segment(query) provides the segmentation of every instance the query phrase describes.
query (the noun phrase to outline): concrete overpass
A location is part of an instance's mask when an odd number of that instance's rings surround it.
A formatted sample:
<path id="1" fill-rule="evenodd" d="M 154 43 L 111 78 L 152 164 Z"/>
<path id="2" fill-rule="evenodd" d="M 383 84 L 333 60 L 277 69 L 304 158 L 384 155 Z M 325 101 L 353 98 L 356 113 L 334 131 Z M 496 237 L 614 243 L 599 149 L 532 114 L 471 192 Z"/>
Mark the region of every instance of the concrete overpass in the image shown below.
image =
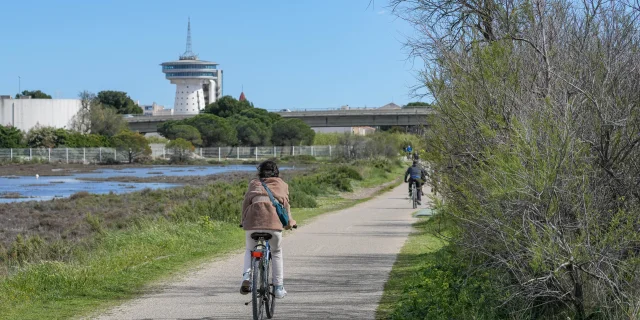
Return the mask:
<path id="1" fill-rule="evenodd" d="M 427 117 L 435 112 L 426 108 L 406 108 L 404 109 L 362 109 L 340 110 L 318 110 L 283 112 L 276 112 L 284 118 L 297 118 L 302 120 L 311 127 L 335 127 L 380 126 L 412 126 L 427 125 Z M 143 133 L 149 133 L 156 132 L 159 125 L 169 120 L 182 120 L 195 115 L 174 115 L 172 116 L 137 116 L 125 118 L 128 123 L 131 130 Z"/>

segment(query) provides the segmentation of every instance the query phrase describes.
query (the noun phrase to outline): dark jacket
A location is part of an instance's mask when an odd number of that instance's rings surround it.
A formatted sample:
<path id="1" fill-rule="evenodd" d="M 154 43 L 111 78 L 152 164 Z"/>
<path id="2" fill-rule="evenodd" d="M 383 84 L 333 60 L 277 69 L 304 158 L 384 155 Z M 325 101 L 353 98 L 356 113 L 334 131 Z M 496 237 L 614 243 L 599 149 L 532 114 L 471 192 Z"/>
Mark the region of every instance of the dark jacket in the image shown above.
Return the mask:
<path id="1" fill-rule="evenodd" d="M 414 166 L 409 167 L 406 172 L 404 177 L 404 181 L 407 182 L 408 178 L 426 180 L 426 172 L 421 167 L 417 165 L 412 165 Z"/>

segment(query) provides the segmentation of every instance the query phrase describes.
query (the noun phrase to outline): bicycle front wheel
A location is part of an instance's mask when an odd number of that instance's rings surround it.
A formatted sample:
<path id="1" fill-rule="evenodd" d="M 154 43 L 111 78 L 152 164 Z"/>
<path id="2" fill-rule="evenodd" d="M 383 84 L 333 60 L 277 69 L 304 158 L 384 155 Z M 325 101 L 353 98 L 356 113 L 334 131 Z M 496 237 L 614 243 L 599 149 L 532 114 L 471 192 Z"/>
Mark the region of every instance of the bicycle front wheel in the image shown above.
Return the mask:
<path id="1" fill-rule="evenodd" d="M 253 262 L 252 302 L 253 316 L 253 320 L 261 320 L 265 319 L 265 305 L 263 297 L 264 292 L 268 292 L 266 291 L 269 290 L 264 288 L 263 276 L 263 272 L 260 259 L 254 259 Z"/>

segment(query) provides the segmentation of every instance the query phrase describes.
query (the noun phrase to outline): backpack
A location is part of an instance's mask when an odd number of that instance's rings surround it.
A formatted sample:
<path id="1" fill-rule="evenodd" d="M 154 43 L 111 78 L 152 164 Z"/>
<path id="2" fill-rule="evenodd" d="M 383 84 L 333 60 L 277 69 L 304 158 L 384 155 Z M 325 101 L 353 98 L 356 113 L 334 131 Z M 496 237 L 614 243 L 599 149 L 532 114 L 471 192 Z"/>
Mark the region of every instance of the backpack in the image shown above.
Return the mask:
<path id="1" fill-rule="evenodd" d="M 260 181 L 267 192 L 272 204 L 275 208 L 279 219 L 283 226 L 284 227 L 286 227 L 289 223 L 289 218 L 288 213 L 286 209 L 279 201 L 275 199 L 272 193 L 264 181 Z"/>

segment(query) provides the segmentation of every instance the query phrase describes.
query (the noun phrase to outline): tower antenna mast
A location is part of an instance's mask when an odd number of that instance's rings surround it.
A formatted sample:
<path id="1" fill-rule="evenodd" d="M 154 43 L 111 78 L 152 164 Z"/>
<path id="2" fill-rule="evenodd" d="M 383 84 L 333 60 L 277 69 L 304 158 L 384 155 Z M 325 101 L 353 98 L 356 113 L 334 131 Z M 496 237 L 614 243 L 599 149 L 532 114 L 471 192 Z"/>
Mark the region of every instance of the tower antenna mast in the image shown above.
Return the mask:
<path id="1" fill-rule="evenodd" d="M 184 54 L 180 56 L 180 60 L 197 60 L 198 58 L 196 54 L 192 52 L 192 43 L 191 32 L 190 23 L 190 19 L 189 17 L 188 24 L 188 30 L 186 46 L 186 50 Z"/>

